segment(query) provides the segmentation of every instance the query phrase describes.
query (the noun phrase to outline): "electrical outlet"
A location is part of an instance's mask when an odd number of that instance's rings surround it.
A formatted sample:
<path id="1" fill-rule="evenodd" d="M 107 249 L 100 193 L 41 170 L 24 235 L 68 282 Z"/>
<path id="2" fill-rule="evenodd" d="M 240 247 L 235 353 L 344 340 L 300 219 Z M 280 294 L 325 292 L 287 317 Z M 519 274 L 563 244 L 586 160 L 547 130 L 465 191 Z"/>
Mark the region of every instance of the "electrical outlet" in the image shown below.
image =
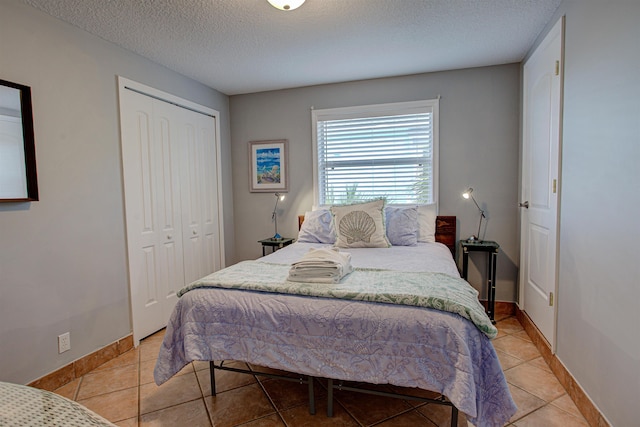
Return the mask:
<path id="1" fill-rule="evenodd" d="M 67 351 L 71 349 L 70 335 L 70 331 L 65 333 L 58 336 L 58 349 L 59 353 L 62 353 Z"/>

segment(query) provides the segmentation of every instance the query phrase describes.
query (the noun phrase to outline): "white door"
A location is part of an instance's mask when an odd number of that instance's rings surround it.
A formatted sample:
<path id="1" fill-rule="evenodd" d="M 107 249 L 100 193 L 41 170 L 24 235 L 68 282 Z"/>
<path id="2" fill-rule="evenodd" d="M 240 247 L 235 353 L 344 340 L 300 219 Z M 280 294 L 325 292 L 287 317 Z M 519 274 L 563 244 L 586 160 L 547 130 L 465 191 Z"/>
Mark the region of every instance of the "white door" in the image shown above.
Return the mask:
<path id="1" fill-rule="evenodd" d="M 178 129 L 172 118 L 177 107 L 125 89 L 121 94 L 121 118 L 122 148 L 130 283 L 133 315 L 134 339 L 136 341 L 164 327 L 177 300 L 176 292 L 183 286 L 184 281 L 181 219 L 180 214 L 180 195 Z"/>
<path id="2" fill-rule="evenodd" d="M 217 194 L 218 189 L 217 180 L 215 144 L 215 122 L 212 117 L 184 110 L 183 118 L 180 127 L 182 195 L 182 223 L 184 239 L 184 247 L 185 283 L 188 284 L 221 268 L 219 261 L 220 257 L 216 250 L 218 217 Z"/>
<path id="3" fill-rule="evenodd" d="M 558 195 L 559 187 L 562 73 L 563 18 L 554 27 L 524 65 L 523 84 L 523 148 L 521 193 L 523 200 L 521 204 L 521 238 L 520 305 L 554 349 L 555 345 L 557 278 Z"/>

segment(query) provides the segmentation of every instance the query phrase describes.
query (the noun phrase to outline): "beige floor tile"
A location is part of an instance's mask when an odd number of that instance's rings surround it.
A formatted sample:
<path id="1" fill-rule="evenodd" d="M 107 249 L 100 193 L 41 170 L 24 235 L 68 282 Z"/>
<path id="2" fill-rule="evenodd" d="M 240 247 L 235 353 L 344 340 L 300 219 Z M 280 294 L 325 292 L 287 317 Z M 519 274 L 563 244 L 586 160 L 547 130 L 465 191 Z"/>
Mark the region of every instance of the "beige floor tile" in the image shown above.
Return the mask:
<path id="1" fill-rule="evenodd" d="M 133 417 L 135 418 L 131 418 L 117 422 L 113 423 L 119 427 L 138 427 L 138 417 Z"/>
<path id="2" fill-rule="evenodd" d="M 576 405 L 567 393 L 559 398 L 550 403 L 551 404 L 577 417 L 582 418 L 583 416 Z"/>
<path id="3" fill-rule="evenodd" d="M 525 363 L 525 361 L 518 358 L 512 356 L 500 350 L 496 350 L 496 353 L 500 362 L 501 366 L 504 371 L 520 364 Z"/>
<path id="4" fill-rule="evenodd" d="M 359 422 L 364 425 L 371 425 L 410 410 L 412 406 L 402 399 L 379 396 L 347 391 L 334 391 L 334 401 L 339 403 Z M 393 391 L 388 387 L 374 387 L 386 392 Z"/>
<path id="5" fill-rule="evenodd" d="M 546 362 L 542 356 L 539 357 L 527 362 L 533 365 L 550 373 L 552 372 L 551 369 Z"/>
<path id="6" fill-rule="evenodd" d="M 278 411 L 301 405 L 309 407 L 309 400 L 308 385 L 290 381 L 278 379 L 271 379 L 261 382 L 263 388 L 266 392 L 271 401 Z M 327 395 L 325 388 L 320 386 L 318 382 L 314 380 L 314 398 L 316 403 L 319 400 L 325 400 Z"/>
<path id="7" fill-rule="evenodd" d="M 418 413 L 419 412 L 427 418 L 438 427 L 449 427 L 451 424 L 451 407 L 437 404 L 428 404 L 417 409 Z M 458 426 L 463 426 L 467 423 L 465 414 L 458 410 Z"/>
<path id="8" fill-rule="evenodd" d="M 80 378 L 74 380 L 53 391 L 57 394 L 67 398 L 71 400 L 75 400 L 81 380 Z"/>
<path id="9" fill-rule="evenodd" d="M 199 399 L 188 402 L 153 412 L 141 415 L 139 427 L 172 427 L 176 426 L 201 427 L 211 427 L 212 425 L 205 405 L 203 399 Z"/>
<path id="10" fill-rule="evenodd" d="M 84 376 L 80 385 L 77 396 L 77 400 L 85 399 L 102 394 L 138 386 L 138 365 L 133 365 L 127 365 L 106 370 L 93 371 Z"/>
<path id="11" fill-rule="evenodd" d="M 150 341 L 142 343 L 139 347 L 140 357 L 140 361 L 143 362 L 143 361 L 156 360 L 158 356 L 160 348 L 162 344 L 162 340 L 157 338 Z"/>
<path id="12" fill-rule="evenodd" d="M 242 425 L 242 427 L 286 427 L 286 426 L 278 414 L 272 414 L 267 416 L 247 423 Z"/>
<path id="13" fill-rule="evenodd" d="M 139 349 L 132 349 L 119 356 L 101 365 L 92 371 L 94 373 L 102 370 L 111 369 L 115 367 L 120 367 L 128 365 L 138 364 L 139 358 Z"/>
<path id="14" fill-rule="evenodd" d="M 205 402 L 209 411 L 213 425 L 217 427 L 229 427 L 234 426 L 261 418 L 276 412 L 274 408 L 268 400 L 260 386 L 256 383 L 221 393 L 219 393 L 214 397 L 211 396 L 205 397 Z"/>
<path id="15" fill-rule="evenodd" d="M 532 341 L 528 334 L 525 330 L 521 330 L 521 331 L 514 333 L 513 336 L 517 337 L 526 341 L 532 342 Z"/>
<path id="16" fill-rule="evenodd" d="M 512 397 L 517 407 L 517 411 L 509 421 L 513 422 L 544 406 L 547 402 L 513 385 L 509 384 Z"/>
<path id="17" fill-rule="evenodd" d="M 141 385 L 155 382 L 154 375 L 153 377 L 156 360 L 148 360 L 140 363 L 140 378 L 139 382 Z M 178 376 L 187 374 L 195 372 L 192 364 L 188 364 L 174 376 Z"/>
<path id="18" fill-rule="evenodd" d="M 138 387 L 130 388 L 96 396 L 83 400 L 78 400 L 78 402 L 112 422 L 118 422 L 132 418 L 137 418 L 138 414 Z"/>
<path id="19" fill-rule="evenodd" d="M 585 420 L 574 416 L 552 405 L 547 405 L 538 410 L 513 423 L 514 426 L 519 427 L 589 427 Z"/>
<path id="20" fill-rule="evenodd" d="M 302 405 L 280 412 L 283 419 L 288 426 L 303 427 L 356 427 L 361 426 L 348 413 L 340 404 L 334 402 L 333 408 L 334 412 L 332 417 L 326 417 L 327 404 L 326 399 L 316 401 L 316 414 L 310 414 L 307 407 Z"/>
<path id="21" fill-rule="evenodd" d="M 418 426 L 431 427 L 436 427 L 437 425 L 422 415 L 416 410 L 412 410 L 392 418 L 381 423 L 376 425 L 376 427 L 414 427 Z"/>
<path id="22" fill-rule="evenodd" d="M 140 386 L 140 413 L 144 414 L 198 399 L 202 396 L 195 373 L 192 373 L 174 377 L 159 387 L 155 383 L 145 384 Z"/>
<path id="23" fill-rule="evenodd" d="M 525 363 L 505 371 L 505 375 L 509 383 L 518 387 L 526 391 L 547 402 L 551 402 L 564 394 L 565 390 L 553 374 L 528 363 Z"/>
<path id="24" fill-rule="evenodd" d="M 523 340 L 512 335 L 511 335 L 500 338 L 493 339 L 493 345 L 496 350 L 502 351 L 512 356 L 526 361 L 531 360 L 540 356 L 539 352 L 533 343 L 529 341 Z"/>
<path id="25" fill-rule="evenodd" d="M 522 326 L 519 322 L 516 317 L 508 317 L 508 318 L 498 321 L 495 326 L 499 329 L 498 330 L 503 332 L 506 334 L 511 334 L 519 332 L 524 330 Z"/>

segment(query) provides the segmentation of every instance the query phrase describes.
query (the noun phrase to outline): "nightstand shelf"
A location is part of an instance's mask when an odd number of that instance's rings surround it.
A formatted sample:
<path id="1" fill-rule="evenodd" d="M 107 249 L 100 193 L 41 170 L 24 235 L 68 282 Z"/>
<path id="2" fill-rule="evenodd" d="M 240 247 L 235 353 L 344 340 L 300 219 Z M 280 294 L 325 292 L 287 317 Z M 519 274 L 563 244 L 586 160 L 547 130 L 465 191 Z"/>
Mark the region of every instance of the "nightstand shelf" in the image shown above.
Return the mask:
<path id="1" fill-rule="evenodd" d="M 496 278 L 496 268 L 497 258 L 500 246 L 497 242 L 485 240 L 481 241 L 461 241 L 463 266 L 462 269 L 462 278 L 467 280 L 468 274 L 468 260 L 469 252 L 484 252 L 488 254 L 487 267 L 487 314 L 492 322 L 495 323 L 494 314 L 495 316 L 495 300 Z"/>
<path id="2" fill-rule="evenodd" d="M 265 250 L 268 246 L 272 248 L 272 253 L 279 249 L 291 244 L 296 240 L 293 238 L 288 238 L 284 237 L 279 239 L 269 238 L 257 241 L 262 244 L 262 255 L 264 256 L 266 255 Z"/>

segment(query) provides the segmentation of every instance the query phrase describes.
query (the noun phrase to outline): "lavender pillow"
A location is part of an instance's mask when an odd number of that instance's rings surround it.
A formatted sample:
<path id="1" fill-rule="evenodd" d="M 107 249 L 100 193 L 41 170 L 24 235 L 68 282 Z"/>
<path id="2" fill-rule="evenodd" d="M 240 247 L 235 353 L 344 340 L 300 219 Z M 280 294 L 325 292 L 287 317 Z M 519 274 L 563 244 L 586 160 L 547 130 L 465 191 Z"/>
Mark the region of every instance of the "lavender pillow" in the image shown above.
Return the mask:
<path id="1" fill-rule="evenodd" d="M 331 212 L 327 209 L 320 209 L 313 211 L 307 211 L 305 214 L 305 218 L 298 235 L 298 242 L 334 244 L 336 239 L 334 228 L 332 222 L 332 217 Z"/>
<path id="2" fill-rule="evenodd" d="M 398 207 L 388 206 L 385 208 L 386 224 L 386 231 L 387 237 L 390 243 L 395 246 L 415 246 L 418 241 L 418 211 L 416 207 Z"/>

